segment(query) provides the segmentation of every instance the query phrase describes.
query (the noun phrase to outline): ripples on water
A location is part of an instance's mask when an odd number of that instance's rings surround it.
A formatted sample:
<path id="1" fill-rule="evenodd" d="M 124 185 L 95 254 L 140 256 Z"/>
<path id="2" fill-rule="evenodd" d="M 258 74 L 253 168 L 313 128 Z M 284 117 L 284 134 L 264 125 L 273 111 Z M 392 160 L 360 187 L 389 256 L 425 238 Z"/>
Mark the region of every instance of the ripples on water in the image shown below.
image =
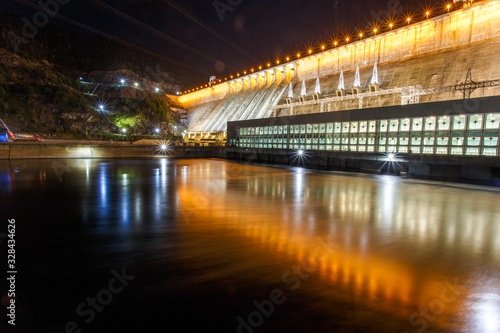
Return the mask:
<path id="1" fill-rule="evenodd" d="M 170 330 L 179 332 L 351 332 L 500 332 L 500 191 L 494 188 L 417 181 L 396 177 L 314 172 L 299 168 L 279 168 L 238 164 L 220 160 L 159 160 L 106 161 L 86 160 L 0 162 L 2 218 L 15 218 L 18 226 L 19 299 L 18 326 L 28 332 L 62 332 L 67 321 L 75 321 L 84 332 L 100 332 Z M 123 269 L 137 277 L 88 323 L 74 311 L 78 305 L 107 286 L 113 271 Z M 271 308 L 269 299 L 279 300 Z"/>

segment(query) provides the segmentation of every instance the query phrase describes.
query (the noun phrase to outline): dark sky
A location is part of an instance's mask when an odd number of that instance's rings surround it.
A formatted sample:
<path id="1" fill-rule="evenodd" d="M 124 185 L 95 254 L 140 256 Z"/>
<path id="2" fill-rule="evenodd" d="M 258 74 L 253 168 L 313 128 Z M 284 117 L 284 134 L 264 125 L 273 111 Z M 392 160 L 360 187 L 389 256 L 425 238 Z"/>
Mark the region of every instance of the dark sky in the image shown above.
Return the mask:
<path id="1" fill-rule="evenodd" d="M 277 58 L 306 51 L 309 46 L 319 48 L 322 42 L 328 46 L 334 36 L 339 36 L 349 31 L 354 34 L 358 30 L 364 28 L 377 21 L 381 22 L 390 10 L 398 13 L 397 17 L 402 17 L 410 10 L 421 16 L 424 8 L 433 4 L 435 14 L 441 9 L 445 1 L 428 0 L 427 4 L 421 1 L 411 0 L 355 0 L 351 1 L 339 0 L 143 0 L 71 0 L 67 5 L 61 5 L 60 14 L 127 41 L 152 50 L 219 77 L 223 77 L 264 64 Z M 1 0 L 4 6 L 27 8 L 14 0 Z M 222 17 L 215 7 L 214 3 L 222 4 L 227 9 Z M 172 43 L 170 37 L 194 49 L 188 50 Z M 136 20 L 120 17 L 114 10 L 118 10 Z M 104 9 L 101 4 L 111 6 L 111 11 Z M 138 22 L 147 26 L 137 26 Z M 180 8 L 184 14 L 174 7 Z M 149 30 L 154 29 L 160 33 Z"/>

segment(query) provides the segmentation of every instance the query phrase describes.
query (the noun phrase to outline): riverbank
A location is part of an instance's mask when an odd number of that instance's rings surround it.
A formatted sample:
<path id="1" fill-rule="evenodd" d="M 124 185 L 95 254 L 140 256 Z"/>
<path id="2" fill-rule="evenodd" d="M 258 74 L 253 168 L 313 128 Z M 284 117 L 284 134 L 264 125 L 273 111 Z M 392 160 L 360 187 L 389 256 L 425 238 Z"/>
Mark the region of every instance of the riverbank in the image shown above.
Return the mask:
<path id="1" fill-rule="evenodd" d="M 167 151 L 163 151 L 156 145 L 112 144 L 104 144 L 95 142 L 90 144 L 59 144 L 44 143 L 0 144 L 0 160 L 35 159 L 67 159 L 90 158 L 152 158 L 164 156 L 175 157 L 215 157 L 226 158 L 225 149 L 221 147 L 169 147 Z"/>

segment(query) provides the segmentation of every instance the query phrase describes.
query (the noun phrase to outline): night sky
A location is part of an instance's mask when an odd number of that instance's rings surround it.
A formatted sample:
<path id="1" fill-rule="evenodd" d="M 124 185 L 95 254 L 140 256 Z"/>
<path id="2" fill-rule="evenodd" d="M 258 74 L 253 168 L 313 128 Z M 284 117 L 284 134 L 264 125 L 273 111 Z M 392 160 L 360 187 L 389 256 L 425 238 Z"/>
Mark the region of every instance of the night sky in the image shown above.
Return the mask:
<path id="1" fill-rule="evenodd" d="M 354 1 L 336 0 L 219 0 L 125 0 L 73 0 L 65 5 L 61 5 L 60 14 L 127 41 L 169 57 L 220 78 L 274 61 L 278 58 L 306 51 L 310 47 L 319 49 L 323 42 L 329 48 L 334 37 L 342 36 L 349 32 L 353 35 L 361 29 L 366 29 L 375 22 L 383 22 L 390 10 L 397 13 L 396 17 L 402 18 L 410 11 L 415 13 L 415 18 L 422 17 L 425 8 L 434 8 L 433 13 L 443 12 L 444 1 L 430 0 L 426 3 L 413 0 L 358 0 Z M 1 7 L 15 8 L 25 11 L 27 7 L 14 0 L 2 1 Z M 188 49 L 175 44 L 174 39 L 192 49 Z M 220 10 L 216 10 L 214 3 L 218 3 Z M 226 10 L 222 15 L 222 9 L 225 5 Z M 123 13 L 129 17 L 119 17 Z"/>

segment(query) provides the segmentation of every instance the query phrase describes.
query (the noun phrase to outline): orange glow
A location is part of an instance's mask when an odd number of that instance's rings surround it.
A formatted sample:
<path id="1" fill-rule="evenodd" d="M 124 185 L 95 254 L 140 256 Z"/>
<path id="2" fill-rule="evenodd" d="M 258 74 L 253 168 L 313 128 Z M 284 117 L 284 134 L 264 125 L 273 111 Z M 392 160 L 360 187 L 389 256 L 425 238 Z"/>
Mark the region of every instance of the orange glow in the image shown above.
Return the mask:
<path id="1" fill-rule="evenodd" d="M 312 54 L 312 50 L 309 50 L 309 54 Z"/>
<path id="2" fill-rule="evenodd" d="M 334 46 L 337 46 L 338 42 L 336 40 L 334 43 Z"/>
<path id="3" fill-rule="evenodd" d="M 325 48 L 325 46 L 323 45 L 321 47 L 323 51 Z"/>
<path id="4" fill-rule="evenodd" d="M 407 17 L 407 23 L 410 23 L 411 19 L 410 17 Z"/>
<path id="5" fill-rule="evenodd" d="M 269 68 L 271 65 L 270 63 L 267 64 Z"/>
<path id="6" fill-rule="evenodd" d="M 300 58 L 300 53 L 298 53 L 297 56 L 297 58 Z"/>
<path id="7" fill-rule="evenodd" d="M 280 63 L 280 61 L 278 59 L 276 63 L 279 65 Z"/>
<path id="8" fill-rule="evenodd" d="M 253 67 L 251 70 L 252 74 L 254 71 Z"/>
<path id="9" fill-rule="evenodd" d="M 248 72 L 244 71 L 244 75 L 248 74 L 246 73 Z"/>
<path id="10" fill-rule="evenodd" d="M 287 63 L 290 59 L 288 56 L 286 59 Z"/>
<path id="11" fill-rule="evenodd" d="M 426 13 L 427 19 L 429 17 L 430 13 L 430 11 L 427 11 Z"/>
<path id="12" fill-rule="evenodd" d="M 389 26 L 392 30 L 393 27 L 393 23 L 390 23 Z"/>
<path id="13" fill-rule="evenodd" d="M 374 33 L 377 33 L 377 28 L 374 28 L 373 32 L 374 30 Z"/>
<path id="14" fill-rule="evenodd" d="M 233 75 L 231 75 L 230 78 L 233 79 Z"/>
<path id="15" fill-rule="evenodd" d="M 259 70 L 263 69 L 262 68 L 262 66 L 259 66 Z"/>
<path id="16" fill-rule="evenodd" d="M 346 40 L 346 42 L 349 42 L 349 37 L 347 37 Z"/>
<path id="17" fill-rule="evenodd" d="M 363 36 L 362 32 L 361 34 L 360 32 L 359 37 L 362 38 Z"/>

